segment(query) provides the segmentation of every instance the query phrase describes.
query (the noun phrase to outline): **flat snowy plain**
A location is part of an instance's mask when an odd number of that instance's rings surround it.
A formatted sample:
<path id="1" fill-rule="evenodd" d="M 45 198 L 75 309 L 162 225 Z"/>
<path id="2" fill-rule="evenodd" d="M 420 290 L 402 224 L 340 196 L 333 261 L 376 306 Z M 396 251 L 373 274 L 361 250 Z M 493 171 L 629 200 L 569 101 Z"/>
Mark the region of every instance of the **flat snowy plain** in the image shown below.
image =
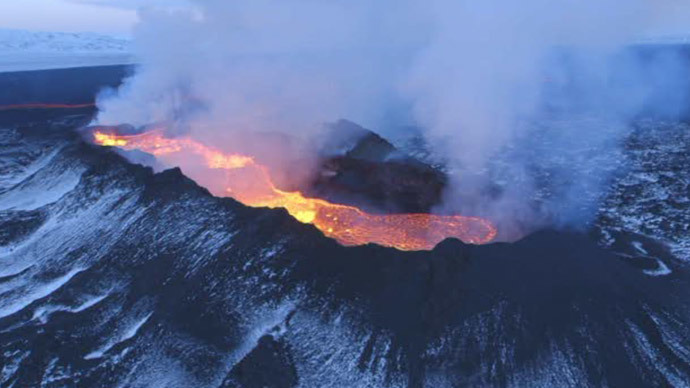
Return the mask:
<path id="1" fill-rule="evenodd" d="M 18 30 L 0 29 L 0 72 L 35 70 L 126 64 L 131 64 L 136 61 L 131 53 L 131 41 L 125 38 L 89 33 L 34 32 Z"/>

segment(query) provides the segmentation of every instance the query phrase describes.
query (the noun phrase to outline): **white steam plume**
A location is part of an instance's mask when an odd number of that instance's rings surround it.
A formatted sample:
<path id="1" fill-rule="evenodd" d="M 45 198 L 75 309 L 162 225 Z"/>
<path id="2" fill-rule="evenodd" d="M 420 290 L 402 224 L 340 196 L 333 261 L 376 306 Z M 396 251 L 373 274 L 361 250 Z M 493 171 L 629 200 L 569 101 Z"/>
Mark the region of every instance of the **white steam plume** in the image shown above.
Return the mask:
<path id="1" fill-rule="evenodd" d="M 681 8 L 672 0 L 493 0 L 371 1 L 357 0 L 257 0 L 253 1 L 199 0 L 188 11 L 144 9 L 135 36 L 141 66 L 119 91 L 101 96 L 99 124 L 129 123 L 139 125 L 162 121 L 174 123 L 175 129 L 235 150 L 262 154 L 267 158 L 276 158 L 276 151 L 246 146 L 247 133 L 278 132 L 309 139 L 326 123 L 343 117 L 388 133 L 398 126 L 417 125 L 437 153 L 446 158 L 453 179 L 442 210 L 492 216 L 507 236 L 535 226 L 544 219 L 566 223 L 585 220 L 588 212 L 579 192 L 599 192 L 616 160 L 586 157 L 591 154 L 614 153 L 630 118 L 646 103 L 648 90 L 636 83 L 611 84 L 611 76 L 620 73 L 634 79 L 640 75 L 638 59 L 620 54 L 625 46 L 653 30 L 656 34 L 671 19 L 677 28 Z M 531 172 L 535 169 L 557 175 L 558 193 L 538 210 L 528 203 L 541 187 Z M 673 58 L 659 63 L 662 69 L 678 67 Z M 496 191 L 496 181 L 509 182 Z"/>

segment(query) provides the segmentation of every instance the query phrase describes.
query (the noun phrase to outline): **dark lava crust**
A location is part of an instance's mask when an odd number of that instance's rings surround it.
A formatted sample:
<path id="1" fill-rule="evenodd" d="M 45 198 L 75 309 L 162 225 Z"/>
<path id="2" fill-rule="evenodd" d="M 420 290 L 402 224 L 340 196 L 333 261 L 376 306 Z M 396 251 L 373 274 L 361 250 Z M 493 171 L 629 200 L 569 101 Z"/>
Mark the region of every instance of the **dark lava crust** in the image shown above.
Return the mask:
<path id="1" fill-rule="evenodd" d="M 346 120 L 341 120 L 330 126 L 331 133 L 337 133 L 331 143 L 326 145 L 326 149 L 333 148 L 343 151 L 325 155 L 318 175 L 305 190 L 310 196 L 327 199 L 331 202 L 354 205 L 365 209 L 370 212 L 387 213 L 428 213 L 441 203 L 442 195 L 447 183 L 445 174 L 431 166 L 402 153 L 386 140 L 374 133 Z M 349 147 L 343 137 L 352 142 Z"/>

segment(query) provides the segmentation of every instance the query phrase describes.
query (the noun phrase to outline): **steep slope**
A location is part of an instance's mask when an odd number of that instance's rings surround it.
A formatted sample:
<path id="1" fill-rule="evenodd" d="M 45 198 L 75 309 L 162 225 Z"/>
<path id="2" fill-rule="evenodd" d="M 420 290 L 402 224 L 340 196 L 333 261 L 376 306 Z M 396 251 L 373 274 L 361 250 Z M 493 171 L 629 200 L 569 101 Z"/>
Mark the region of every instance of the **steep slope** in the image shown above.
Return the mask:
<path id="1" fill-rule="evenodd" d="M 650 240 L 645 249 L 658 255 L 672 272 L 664 277 L 649 275 L 656 262 L 631 254 L 616 254 L 598 247 L 591 237 L 578 233 L 542 231 L 513 244 L 471 246 L 449 239 L 430 252 L 404 252 L 373 246 L 345 248 L 324 237 L 311 226 L 298 223 L 281 210 L 250 209 L 231 199 L 216 198 L 174 169 L 157 174 L 144 167 L 130 164 L 111 150 L 88 145 L 72 129 L 89 121 L 87 117 L 75 116 L 5 127 L 0 140 L 0 382 L 1 386 L 244 387 L 352 387 L 611 386 L 685 387 L 690 380 L 689 281 L 687 269 Z"/>

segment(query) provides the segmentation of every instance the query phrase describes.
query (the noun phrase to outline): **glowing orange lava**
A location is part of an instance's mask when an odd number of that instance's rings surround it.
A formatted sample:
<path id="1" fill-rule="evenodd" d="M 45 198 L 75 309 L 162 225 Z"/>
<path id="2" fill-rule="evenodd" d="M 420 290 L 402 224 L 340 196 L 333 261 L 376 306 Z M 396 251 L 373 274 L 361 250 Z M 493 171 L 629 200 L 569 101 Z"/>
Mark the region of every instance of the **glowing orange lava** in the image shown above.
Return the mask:
<path id="1" fill-rule="evenodd" d="M 454 237 L 469 243 L 480 244 L 491 242 L 496 237 L 496 230 L 490 222 L 481 218 L 454 215 L 412 214 L 370 214 L 352 206 L 336 204 L 320 199 L 305 197 L 301 192 L 289 192 L 281 190 L 275 186 L 267 169 L 248 156 L 224 153 L 188 137 L 168 138 L 160 130 L 153 130 L 142 134 L 126 136 L 99 131 L 93 132 L 94 142 L 106 146 L 114 146 L 129 150 L 140 150 L 157 156 L 163 160 L 178 162 L 183 170 L 195 180 L 195 174 L 209 173 L 216 169 L 225 171 L 225 180 L 219 189 L 208 188 L 215 194 L 233 197 L 246 205 L 254 207 L 285 208 L 296 220 L 314 225 L 326 235 L 345 245 L 351 246 L 372 243 L 404 250 L 431 250 L 444 239 Z M 205 171 L 201 172 L 196 164 L 201 164 Z M 190 155 L 198 159 L 201 163 L 196 163 Z"/>

